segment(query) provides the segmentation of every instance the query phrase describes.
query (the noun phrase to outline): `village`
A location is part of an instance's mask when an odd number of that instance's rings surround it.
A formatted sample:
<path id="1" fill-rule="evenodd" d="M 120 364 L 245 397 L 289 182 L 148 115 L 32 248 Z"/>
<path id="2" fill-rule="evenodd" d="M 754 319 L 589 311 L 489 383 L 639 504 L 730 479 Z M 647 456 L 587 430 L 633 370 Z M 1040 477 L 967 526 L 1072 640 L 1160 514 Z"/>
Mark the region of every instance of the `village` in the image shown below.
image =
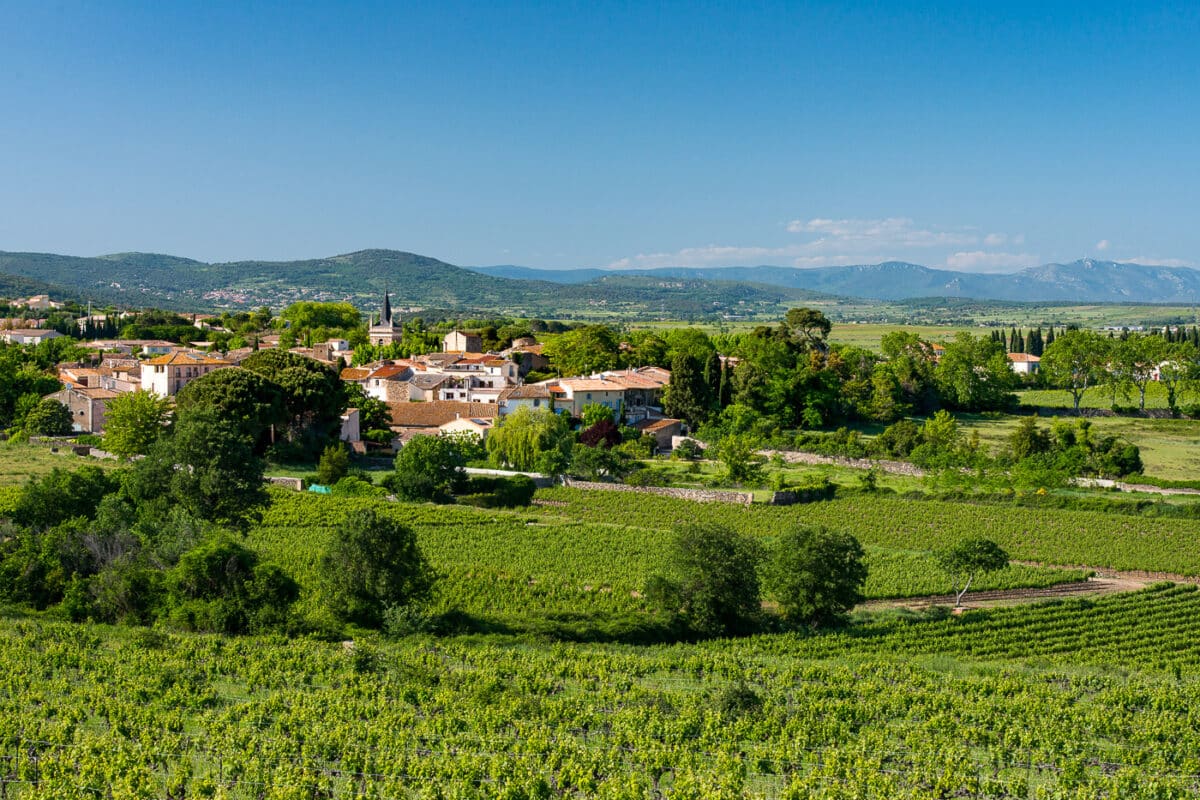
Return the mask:
<path id="1" fill-rule="evenodd" d="M 479 334 L 456 329 L 444 335 L 439 351 L 402 358 L 387 358 L 349 367 L 355 353 L 347 339 L 339 338 L 286 349 L 337 370 L 343 383 L 360 388 L 363 396 L 385 403 L 390 413 L 391 442 L 366 441 L 358 408 L 348 408 L 343 415 L 340 437 L 354 453 L 393 452 L 417 434 L 466 433 L 483 440 L 499 420 L 520 408 L 549 409 L 578 418 L 587 404 L 610 408 L 614 418 L 655 437 L 660 450 L 670 450 L 672 438 L 683 433 L 683 421 L 663 416 L 662 395 L 670 380 L 670 371 L 654 365 L 527 382 L 526 376 L 543 372 L 551 365 L 533 336 L 515 338 L 508 348 L 485 353 Z M 81 344 L 93 354 L 90 359 L 57 364 L 56 374 L 63 388 L 46 396 L 68 407 L 75 433 L 103 435 L 108 404 L 122 394 L 143 390 L 162 398 L 173 398 L 192 381 L 217 370 L 237 367 L 254 352 L 281 347 L 281 334 L 259 336 L 254 346 L 214 352 L 210 342 L 179 343 L 152 339 L 98 339 Z M 382 310 L 367 331 L 371 346 L 382 348 L 400 341 L 403 333 L 398 315 L 393 314 L 389 297 L 385 297 Z M 19 328 L 0 331 L 0 339 L 13 344 L 36 344 L 63 336 L 53 329 Z M 200 316 L 196 325 L 206 324 L 208 317 Z"/>

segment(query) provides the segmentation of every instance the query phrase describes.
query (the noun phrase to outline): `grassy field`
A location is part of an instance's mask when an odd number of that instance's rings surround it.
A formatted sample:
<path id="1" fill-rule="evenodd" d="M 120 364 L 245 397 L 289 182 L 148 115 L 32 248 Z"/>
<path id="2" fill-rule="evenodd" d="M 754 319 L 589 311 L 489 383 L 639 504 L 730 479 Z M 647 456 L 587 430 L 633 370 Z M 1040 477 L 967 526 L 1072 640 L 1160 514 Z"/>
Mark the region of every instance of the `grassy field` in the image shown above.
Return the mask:
<path id="1" fill-rule="evenodd" d="M 1027 390 L 1016 393 L 1021 404 L 1029 405 L 1073 409 L 1073 399 L 1067 390 Z M 1114 405 L 1114 394 L 1112 388 L 1107 385 L 1088 389 L 1084 394 L 1081 401 L 1081 407 L 1109 409 Z M 1150 409 L 1167 409 L 1167 397 L 1165 388 L 1159 383 L 1151 382 L 1147 387 L 1145 408 Z M 1138 406 L 1139 398 L 1136 390 L 1128 394 L 1116 393 L 1115 402 L 1120 406 Z M 1182 405 L 1197 400 L 1195 392 L 1185 392 L 1178 397 L 1177 402 Z"/>
<path id="2" fill-rule="evenodd" d="M 1094 430 L 1100 433 L 1121 436 L 1139 447 L 1147 475 L 1170 480 L 1196 479 L 1200 474 L 1200 420 L 1178 419 L 1155 419 L 1120 417 L 1098 417 L 1089 419 Z M 978 432 L 982 442 L 993 450 L 1005 447 L 1008 437 L 1015 428 L 1020 418 L 1015 416 L 987 417 L 976 415 L 959 415 L 960 424 L 966 433 Z M 1045 419 L 1042 424 L 1048 426 L 1051 420 Z"/>
<path id="3" fill-rule="evenodd" d="M 824 479 L 849 487 L 857 487 L 861 485 L 864 475 L 864 470 L 834 465 L 810 465 L 781 463 L 766 461 L 762 468 L 766 485 L 773 485 L 776 474 L 783 474 L 783 488 L 789 488 Z M 658 458 L 644 462 L 647 468 L 666 475 L 669 485 L 687 488 L 702 488 L 720 480 L 725 471 L 722 465 L 715 461 L 681 461 L 668 458 Z M 921 479 L 880 472 L 877 477 L 877 485 L 881 488 L 902 492 L 921 490 L 924 486 Z M 772 489 L 755 490 L 757 501 L 772 493 Z"/>
<path id="4" fill-rule="evenodd" d="M 90 464 L 106 468 L 116 466 L 115 461 L 76 457 L 68 448 L 59 448 L 57 452 L 52 452 L 51 448 L 45 445 L 13 442 L 0 443 L 0 486 L 7 486 L 24 484 L 28 478 L 46 474 L 56 467 L 72 469 L 84 464 Z"/>
<path id="5" fill-rule="evenodd" d="M 957 333 L 965 331 L 974 335 L 986 335 L 989 331 L 985 328 L 962 326 L 945 326 L 878 324 L 838 324 L 833 326 L 829 338 L 833 342 L 860 347 L 876 352 L 880 352 L 880 343 L 883 336 L 891 332 L 899 330 L 916 334 L 926 341 L 939 343 L 951 340 Z"/>

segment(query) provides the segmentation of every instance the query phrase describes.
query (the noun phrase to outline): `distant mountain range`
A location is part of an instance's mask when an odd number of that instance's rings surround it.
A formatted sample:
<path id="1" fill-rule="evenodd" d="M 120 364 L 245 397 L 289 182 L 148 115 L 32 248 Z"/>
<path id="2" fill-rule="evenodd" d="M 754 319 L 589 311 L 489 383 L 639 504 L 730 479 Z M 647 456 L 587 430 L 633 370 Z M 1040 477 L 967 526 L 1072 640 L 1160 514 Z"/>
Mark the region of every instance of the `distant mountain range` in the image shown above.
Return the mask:
<path id="1" fill-rule="evenodd" d="M 603 275 L 633 275 L 740 282 L 807 290 L 824 294 L 885 300 L 899 300 L 923 297 L 943 297 L 1032 302 L 1137 303 L 1191 304 L 1200 300 L 1200 270 L 1178 267 L 1152 266 L 1086 259 L 1066 264 L 1047 264 L 1005 274 L 984 274 L 934 269 L 901 261 L 869 265 L 804 269 L 773 266 L 710 268 L 671 267 L 640 270 L 602 270 L 596 269 L 544 270 L 505 265 L 473 268 L 482 273 L 498 277 L 576 284 L 594 280 Z"/>
<path id="2" fill-rule="evenodd" d="M 1200 270 L 1088 260 L 1034 267 L 1010 274 L 981 274 L 941 270 L 900 262 L 858 266 L 803 269 L 772 266 L 630 270 L 577 269 L 546 270 L 515 266 L 463 268 L 422 255 L 392 250 L 365 250 L 333 257 L 285 262 L 252 261 L 209 263 L 169 255 L 134 253 L 81 257 L 39 253 L 0 252 L 0 291 L 7 295 L 45 292 L 70 298 L 142 307 L 155 305 L 182 310 L 268 306 L 277 309 L 297 300 L 348 300 L 363 308 L 375 308 L 385 290 L 392 292 L 397 306 L 455 313 L 504 314 L 546 317 L 711 319 L 720 317 L 773 318 L 785 309 L 805 302 L 833 307 L 850 298 L 893 301 L 941 297 L 999 301 L 1103 303 L 1115 302 L 1189 304 L 1200 302 Z"/>
<path id="3" fill-rule="evenodd" d="M 686 319 L 733 315 L 738 316 L 773 315 L 794 304 L 823 298 L 818 293 L 796 288 L 673 276 L 600 273 L 590 280 L 565 286 L 554 281 L 519 279 L 483 274 L 421 255 L 391 250 L 365 250 L 327 258 L 284 262 L 246 261 L 213 264 L 167 255 L 128 252 L 91 258 L 39 253 L 0 252 L 0 289 L 8 279 L 26 288 L 72 297 L 141 307 L 154 305 L 183 310 L 269 306 L 276 309 L 298 300 L 348 300 L 363 308 L 376 308 L 385 290 L 392 293 L 396 307 L 464 312 L 499 313 L 546 317 L 589 317 L 632 316 Z"/>

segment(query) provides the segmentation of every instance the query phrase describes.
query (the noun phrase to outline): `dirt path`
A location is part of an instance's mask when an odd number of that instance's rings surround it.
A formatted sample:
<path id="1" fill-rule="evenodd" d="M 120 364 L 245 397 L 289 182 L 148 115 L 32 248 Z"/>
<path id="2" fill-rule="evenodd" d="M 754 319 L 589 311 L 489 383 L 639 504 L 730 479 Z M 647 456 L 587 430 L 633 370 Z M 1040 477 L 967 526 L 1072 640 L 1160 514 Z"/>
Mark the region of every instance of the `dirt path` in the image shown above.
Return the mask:
<path id="1" fill-rule="evenodd" d="M 1173 574 L 1132 571 L 1127 572 L 1097 569 L 1097 575 L 1085 581 L 1059 584 L 1051 587 L 969 592 L 963 599 L 963 608 L 985 608 L 1011 606 L 1064 598 L 1097 596 L 1138 590 L 1162 581 L 1189 583 L 1200 583 L 1200 578 Z M 893 608 L 905 608 L 920 610 L 939 605 L 953 606 L 954 597 L 950 594 L 868 601 L 858 606 L 857 610 L 879 610 Z M 1063 567 L 1073 569 L 1093 569 L 1086 567 Z"/>

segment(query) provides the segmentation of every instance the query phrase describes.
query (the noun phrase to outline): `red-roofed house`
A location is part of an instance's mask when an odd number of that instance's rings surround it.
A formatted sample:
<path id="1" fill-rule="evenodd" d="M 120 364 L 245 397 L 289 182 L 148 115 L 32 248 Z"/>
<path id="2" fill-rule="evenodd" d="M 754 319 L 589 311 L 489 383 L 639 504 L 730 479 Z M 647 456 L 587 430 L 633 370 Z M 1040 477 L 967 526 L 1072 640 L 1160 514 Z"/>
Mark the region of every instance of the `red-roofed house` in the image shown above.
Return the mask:
<path id="1" fill-rule="evenodd" d="M 1007 355 L 1012 371 L 1019 374 L 1032 374 L 1038 371 L 1040 364 L 1040 359 L 1038 356 L 1021 353 L 1010 353 Z"/>
<path id="2" fill-rule="evenodd" d="M 207 354 L 184 351 L 177 351 L 143 362 L 141 369 L 141 387 L 163 397 L 172 397 L 189 382 L 214 370 L 232 366 L 230 362 Z"/>
<path id="3" fill-rule="evenodd" d="M 656 441 L 657 451 L 662 452 L 671 451 L 673 437 L 682 435 L 682 420 L 668 418 L 652 419 L 644 419 L 632 425 L 644 434 L 653 436 Z"/>

